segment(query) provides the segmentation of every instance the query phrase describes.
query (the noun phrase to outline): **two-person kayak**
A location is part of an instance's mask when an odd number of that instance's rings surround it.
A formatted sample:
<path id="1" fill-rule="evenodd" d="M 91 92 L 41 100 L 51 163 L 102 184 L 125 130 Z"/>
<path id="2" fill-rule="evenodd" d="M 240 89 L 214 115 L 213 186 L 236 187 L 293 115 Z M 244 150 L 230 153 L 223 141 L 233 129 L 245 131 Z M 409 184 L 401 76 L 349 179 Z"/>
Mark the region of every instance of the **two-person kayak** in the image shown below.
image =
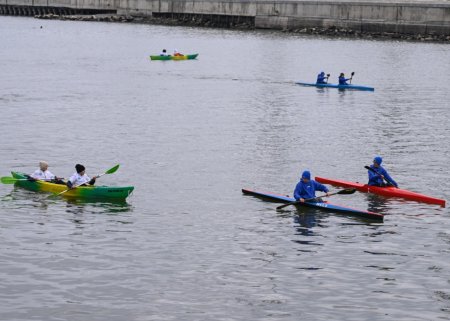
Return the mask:
<path id="1" fill-rule="evenodd" d="M 371 186 L 366 184 L 362 184 L 357 182 L 352 182 L 340 180 L 326 178 L 320 177 L 315 177 L 315 180 L 320 183 L 349 188 L 354 188 L 361 192 L 370 193 L 391 197 L 397 197 L 424 203 L 435 204 L 445 207 L 446 200 L 441 199 L 437 198 L 414 192 L 397 188 L 392 186 L 386 187 Z"/>
<path id="2" fill-rule="evenodd" d="M 326 211 L 356 216 L 381 221 L 383 221 L 384 215 L 372 212 L 359 210 L 346 207 L 329 203 L 330 202 L 302 202 L 295 205 L 313 208 Z M 273 193 L 255 191 L 247 189 L 242 189 L 242 193 L 249 195 L 255 196 L 263 199 L 269 201 L 280 203 L 290 203 L 296 201 L 294 198 Z"/>
<path id="3" fill-rule="evenodd" d="M 134 186 L 120 187 L 98 186 L 79 186 L 61 194 L 61 196 L 70 198 L 91 199 L 125 200 L 130 195 L 134 189 Z M 17 179 L 16 185 L 31 191 L 35 191 L 50 192 L 56 194 L 60 193 L 68 189 L 67 185 L 61 184 L 57 184 L 41 180 L 32 181 L 28 180 L 26 174 L 18 172 L 11 172 L 13 178 Z"/>
<path id="4" fill-rule="evenodd" d="M 349 89 L 367 91 L 374 91 L 374 88 L 372 87 L 357 85 L 347 84 L 349 85 L 330 84 L 331 83 L 322 84 L 312 83 L 296 82 L 296 84 L 304 86 L 309 86 L 321 88 L 330 88 L 345 89 Z"/>
<path id="5" fill-rule="evenodd" d="M 169 56 L 151 55 L 150 58 L 152 60 L 189 60 L 196 59 L 198 55 L 199 54 L 187 54 L 189 55 L 175 56 L 169 55 Z"/>

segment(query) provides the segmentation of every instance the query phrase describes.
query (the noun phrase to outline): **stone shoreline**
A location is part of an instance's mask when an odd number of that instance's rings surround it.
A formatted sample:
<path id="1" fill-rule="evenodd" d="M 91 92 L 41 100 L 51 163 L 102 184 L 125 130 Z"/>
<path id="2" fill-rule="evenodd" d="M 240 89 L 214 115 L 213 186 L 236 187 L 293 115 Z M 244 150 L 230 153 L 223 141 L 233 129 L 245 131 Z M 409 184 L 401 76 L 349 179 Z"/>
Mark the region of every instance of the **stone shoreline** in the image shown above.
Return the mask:
<path id="1" fill-rule="evenodd" d="M 214 28 L 222 28 L 242 30 L 257 30 L 252 24 L 246 21 L 237 23 L 236 22 L 222 23 L 213 21 L 208 19 L 187 17 L 182 19 L 178 18 L 177 19 L 164 17 L 137 17 L 126 15 L 113 15 L 109 14 L 91 15 L 67 15 L 46 14 L 33 16 L 38 19 L 70 20 L 73 21 L 90 21 L 139 23 L 160 25 L 183 26 L 209 27 Z M 299 34 L 317 35 L 331 37 L 339 37 L 365 39 L 390 39 L 429 42 L 439 42 L 450 43 L 450 36 L 432 34 L 420 35 L 406 34 L 383 32 L 363 32 L 349 29 L 345 29 L 332 26 L 331 27 L 321 28 L 318 27 L 310 28 L 285 29 L 280 32 Z"/>

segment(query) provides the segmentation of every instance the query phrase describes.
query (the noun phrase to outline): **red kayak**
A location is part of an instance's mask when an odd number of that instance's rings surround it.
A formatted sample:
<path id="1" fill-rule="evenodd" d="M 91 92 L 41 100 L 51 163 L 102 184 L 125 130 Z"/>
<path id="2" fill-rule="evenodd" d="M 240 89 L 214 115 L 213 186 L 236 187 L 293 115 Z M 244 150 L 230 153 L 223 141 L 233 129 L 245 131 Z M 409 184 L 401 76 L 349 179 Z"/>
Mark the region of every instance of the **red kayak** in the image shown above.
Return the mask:
<path id="1" fill-rule="evenodd" d="M 395 187 L 382 187 L 372 186 L 355 182 L 351 182 L 340 180 L 331 179 L 319 177 L 315 177 L 316 181 L 323 184 L 327 184 L 349 188 L 354 188 L 361 192 L 371 193 L 385 196 L 394 197 L 398 197 L 410 200 L 432 204 L 436 204 L 445 207 L 445 200 L 432 197 L 422 194 L 400 189 Z"/>

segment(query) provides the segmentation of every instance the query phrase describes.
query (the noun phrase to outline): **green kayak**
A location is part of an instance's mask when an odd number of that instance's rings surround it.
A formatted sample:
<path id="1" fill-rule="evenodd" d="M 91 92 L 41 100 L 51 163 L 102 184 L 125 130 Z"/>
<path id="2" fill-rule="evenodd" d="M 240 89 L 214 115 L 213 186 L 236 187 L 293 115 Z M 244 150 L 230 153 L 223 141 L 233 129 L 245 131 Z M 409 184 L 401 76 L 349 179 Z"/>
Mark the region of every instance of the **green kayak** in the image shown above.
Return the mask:
<path id="1" fill-rule="evenodd" d="M 134 189 L 134 186 L 121 187 L 99 186 L 92 185 L 94 186 L 80 186 L 72 189 L 60 195 L 68 198 L 91 199 L 125 200 L 130 195 Z M 18 172 L 11 172 L 12 176 L 17 179 L 16 185 L 31 191 L 36 191 L 49 192 L 57 194 L 67 190 L 67 186 L 64 184 L 58 184 L 51 182 L 39 180 L 35 181 L 31 181 L 27 180 L 26 174 Z"/>
<path id="2" fill-rule="evenodd" d="M 166 56 L 154 55 L 153 57 L 151 54 L 150 59 L 153 60 L 189 60 L 196 59 L 198 55 L 199 54 L 188 54 L 190 55 L 174 56 L 170 56 L 172 55 Z"/>

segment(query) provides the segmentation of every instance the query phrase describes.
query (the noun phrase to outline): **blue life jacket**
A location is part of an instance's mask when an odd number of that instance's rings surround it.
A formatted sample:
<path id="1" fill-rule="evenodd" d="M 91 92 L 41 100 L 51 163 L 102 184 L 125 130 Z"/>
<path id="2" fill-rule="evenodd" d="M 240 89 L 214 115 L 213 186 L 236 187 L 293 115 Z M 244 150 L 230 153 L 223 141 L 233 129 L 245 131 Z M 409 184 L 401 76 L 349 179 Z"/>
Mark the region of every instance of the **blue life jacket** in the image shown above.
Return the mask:
<path id="1" fill-rule="evenodd" d="M 348 85 L 347 81 L 350 80 L 345 78 L 346 77 L 339 77 L 339 85 Z"/>
<path id="2" fill-rule="evenodd" d="M 326 74 L 319 73 L 321 74 L 318 74 L 316 83 L 319 84 L 324 84 L 327 82 L 324 80 L 328 78 L 324 75 Z"/>
<path id="3" fill-rule="evenodd" d="M 321 191 L 327 193 L 328 191 L 327 187 L 311 179 L 308 183 L 304 183 L 301 179 L 297 184 L 294 191 L 294 197 L 297 201 L 301 198 L 306 199 L 314 198 L 316 197 L 315 192 L 316 190 Z"/>

